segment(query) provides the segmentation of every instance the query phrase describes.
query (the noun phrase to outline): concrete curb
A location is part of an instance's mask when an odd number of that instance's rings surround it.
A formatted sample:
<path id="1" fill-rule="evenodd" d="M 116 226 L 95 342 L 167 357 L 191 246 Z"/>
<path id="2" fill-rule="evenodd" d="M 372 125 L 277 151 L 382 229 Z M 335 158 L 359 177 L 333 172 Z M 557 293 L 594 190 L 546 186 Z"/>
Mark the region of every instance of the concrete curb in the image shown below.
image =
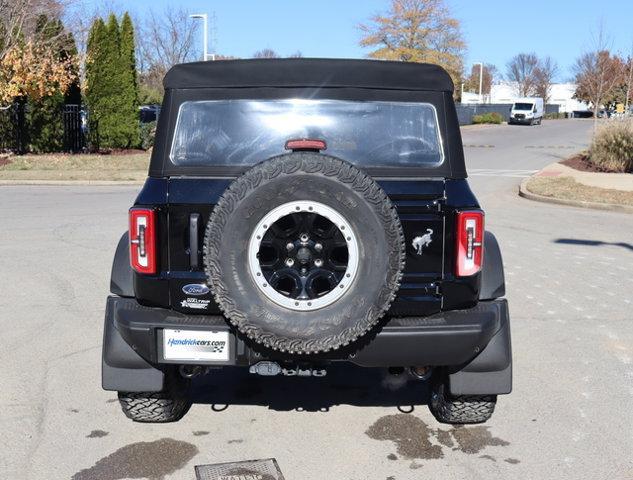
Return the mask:
<path id="1" fill-rule="evenodd" d="M 613 211 L 623 213 L 633 213 L 633 206 L 581 201 L 555 198 L 541 195 L 530 192 L 527 188 L 527 184 L 532 177 L 528 177 L 522 181 L 519 187 L 519 196 L 531 200 L 546 203 L 584 208 L 608 211 Z"/>
<path id="2" fill-rule="evenodd" d="M 36 186 L 127 186 L 133 185 L 138 186 L 142 186 L 144 182 L 142 181 L 131 181 L 127 180 L 123 181 L 91 180 L 0 180 L 0 186 L 23 186 L 27 185 Z"/>

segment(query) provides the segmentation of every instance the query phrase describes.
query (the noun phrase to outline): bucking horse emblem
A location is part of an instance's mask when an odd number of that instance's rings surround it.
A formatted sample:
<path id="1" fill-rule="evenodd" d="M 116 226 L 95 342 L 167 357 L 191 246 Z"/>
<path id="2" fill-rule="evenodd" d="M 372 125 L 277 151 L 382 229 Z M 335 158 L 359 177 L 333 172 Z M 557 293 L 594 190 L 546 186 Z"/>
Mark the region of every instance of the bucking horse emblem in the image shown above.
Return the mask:
<path id="1" fill-rule="evenodd" d="M 428 227 L 424 235 L 415 237 L 412 242 L 412 245 L 415 249 L 417 255 L 422 255 L 423 251 L 423 248 L 428 246 L 432 242 L 432 238 L 433 230 Z"/>

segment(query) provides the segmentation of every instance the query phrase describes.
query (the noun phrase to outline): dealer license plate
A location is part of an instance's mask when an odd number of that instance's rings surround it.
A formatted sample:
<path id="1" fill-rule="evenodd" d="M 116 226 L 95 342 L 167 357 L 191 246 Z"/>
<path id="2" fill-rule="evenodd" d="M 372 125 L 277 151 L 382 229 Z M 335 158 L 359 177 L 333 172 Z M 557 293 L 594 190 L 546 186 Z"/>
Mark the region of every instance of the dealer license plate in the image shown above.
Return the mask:
<path id="1" fill-rule="evenodd" d="M 163 334 L 163 355 L 165 360 L 202 361 L 229 361 L 229 331 L 201 331 L 164 329 Z"/>

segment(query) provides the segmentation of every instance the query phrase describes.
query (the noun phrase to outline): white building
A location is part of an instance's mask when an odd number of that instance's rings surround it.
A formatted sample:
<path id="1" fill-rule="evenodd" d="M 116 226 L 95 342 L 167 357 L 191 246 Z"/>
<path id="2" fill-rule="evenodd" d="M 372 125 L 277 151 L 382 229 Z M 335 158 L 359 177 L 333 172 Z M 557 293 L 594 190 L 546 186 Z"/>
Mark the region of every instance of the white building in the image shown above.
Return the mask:
<path id="1" fill-rule="evenodd" d="M 549 104 L 555 104 L 559 105 L 559 112 L 585 111 L 589 109 L 588 105 L 584 102 L 579 101 L 573 97 L 576 89 L 576 84 L 570 83 L 557 83 L 551 85 Z M 503 103 L 501 104 L 514 103 L 515 98 L 519 97 L 516 84 L 511 82 L 502 82 L 491 86 L 490 103 Z"/>

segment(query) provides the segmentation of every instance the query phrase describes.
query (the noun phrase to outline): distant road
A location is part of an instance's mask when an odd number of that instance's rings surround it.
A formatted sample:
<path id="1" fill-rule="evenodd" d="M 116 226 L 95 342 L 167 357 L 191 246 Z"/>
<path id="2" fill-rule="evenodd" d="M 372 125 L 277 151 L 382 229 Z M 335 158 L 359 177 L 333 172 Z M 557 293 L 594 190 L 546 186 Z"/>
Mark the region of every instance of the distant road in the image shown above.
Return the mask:
<path id="1" fill-rule="evenodd" d="M 588 148 L 593 121 L 581 119 L 570 119 L 568 120 L 544 120 L 542 125 L 536 126 L 510 125 L 498 125 L 470 126 L 462 129 L 462 134 L 468 172 L 471 179 L 471 186 L 477 195 L 484 195 L 519 184 L 521 178 L 530 175 L 548 164 L 564 158 L 577 151 Z"/>

